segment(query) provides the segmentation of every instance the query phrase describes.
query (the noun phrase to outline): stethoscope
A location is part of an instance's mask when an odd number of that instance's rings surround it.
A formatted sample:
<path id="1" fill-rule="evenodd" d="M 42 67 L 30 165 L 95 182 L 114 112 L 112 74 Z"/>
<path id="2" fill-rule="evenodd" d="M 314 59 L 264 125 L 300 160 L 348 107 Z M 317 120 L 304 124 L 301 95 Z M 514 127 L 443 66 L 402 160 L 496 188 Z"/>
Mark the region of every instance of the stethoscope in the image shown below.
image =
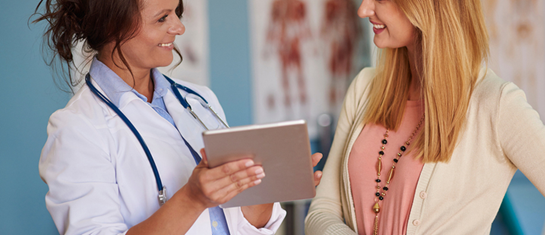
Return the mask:
<path id="1" fill-rule="evenodd" d="M 141 145 L 147 157 L 154 174 L 159 192 L 158 197 L 160 205 L 162 205 L 167 201 L 166 190 L 166 186 L 163 185 L 155 163 L 150 151 L 141 135 L 130 121 L 121 111 L 118 107 L 114 104 L 92 84 L 90 74 L 88 73 L 85 79 L 87 85 L 93 93 L 113 110 L 125 123 L 133 133 Z M 190 112 L 193 117 L 201 123 L 206 130 L 209 129 L 193 110 L 191 106 L 184 97 L 182 97 L 178 89 L 182 89 L 189 94 L 197 96 L 200 100 L 201 105 L 211 111 L 216 118 L 226 127 L 229 128 L 225 121 L 217 114 L 205 98 L 190 88 L 177 83 L 168 77 L 163 75 L 169 82 L 176 97 L 182 105 L 185 108 Z M 185 139 L 180 133 L 181 136 L 185 144 L 189 149 L 197 165 L 202 161 L 200 156 Z"/>

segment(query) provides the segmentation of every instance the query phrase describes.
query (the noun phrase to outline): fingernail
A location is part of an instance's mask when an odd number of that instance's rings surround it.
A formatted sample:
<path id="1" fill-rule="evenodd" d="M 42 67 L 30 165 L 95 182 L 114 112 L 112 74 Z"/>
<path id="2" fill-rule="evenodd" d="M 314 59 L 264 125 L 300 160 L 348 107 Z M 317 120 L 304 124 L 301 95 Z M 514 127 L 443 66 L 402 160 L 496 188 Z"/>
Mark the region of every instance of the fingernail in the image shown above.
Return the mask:
<path id="1" fill-rule="evenodd" d="M 255 165 L 254 164 L 253 160 L 250 160 L 246 162 L 245 166 L 248 167 Z"/>
<path id="2" fill-rule="evenodd" d="M 256 176 L 258 179 L 261 179 L 265 177 L 265 174 L 263 173 L 259 174 Z"/>
<path id="3" fill-rule="evenodd" d="M 261 183 L 261 179 L 259 179 L 253 182 L 256 186 L 257 185 Z"/>
<path id="4" fill-rule="evenodd" d="M 262 168 L 258 168 L 255 172 L 255 174 L 259 174 L 263 173 L 263 169 Z"/>

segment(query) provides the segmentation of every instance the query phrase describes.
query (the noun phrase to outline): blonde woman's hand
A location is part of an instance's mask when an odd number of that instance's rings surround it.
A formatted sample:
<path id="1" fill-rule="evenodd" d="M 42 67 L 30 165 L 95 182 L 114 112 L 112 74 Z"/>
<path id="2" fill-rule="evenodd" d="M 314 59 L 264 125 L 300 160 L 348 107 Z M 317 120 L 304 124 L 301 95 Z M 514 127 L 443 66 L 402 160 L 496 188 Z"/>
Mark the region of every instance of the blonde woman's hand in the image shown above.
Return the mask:
<path id="1" fill-rule="evenodd" d="M 316 153 L 311 156 L 313 168 L 314 167 L 319 163 L 319 161 L 322 159 L 323 155 L 322 153 Z M 322 175 L 323 175 L 322 171 L 317 171 L 315 172 L 314 173 L 314 182 L 315 186 L 318 186 L 321 180 Z"/>

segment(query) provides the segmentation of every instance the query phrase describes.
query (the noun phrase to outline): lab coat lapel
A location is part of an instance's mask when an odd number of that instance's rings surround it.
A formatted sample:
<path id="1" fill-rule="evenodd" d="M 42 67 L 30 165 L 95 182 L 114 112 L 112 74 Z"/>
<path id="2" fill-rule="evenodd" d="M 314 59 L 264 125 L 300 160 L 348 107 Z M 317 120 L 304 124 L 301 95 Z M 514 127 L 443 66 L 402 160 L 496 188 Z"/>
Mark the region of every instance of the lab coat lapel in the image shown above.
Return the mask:
<path id="1" fill-rule="evenodd" d="M 198 152 L 204 145 L 202 139 L 202 133 L 204 129 L 200 123 L 192 117 L 190 113 L 181 105 L 179 101 L 170 90 L 164 97 L 165 105 L 168 111 L 172 117 L 175 123 L 179 133 L 183 136 L 188 143 Z"/>

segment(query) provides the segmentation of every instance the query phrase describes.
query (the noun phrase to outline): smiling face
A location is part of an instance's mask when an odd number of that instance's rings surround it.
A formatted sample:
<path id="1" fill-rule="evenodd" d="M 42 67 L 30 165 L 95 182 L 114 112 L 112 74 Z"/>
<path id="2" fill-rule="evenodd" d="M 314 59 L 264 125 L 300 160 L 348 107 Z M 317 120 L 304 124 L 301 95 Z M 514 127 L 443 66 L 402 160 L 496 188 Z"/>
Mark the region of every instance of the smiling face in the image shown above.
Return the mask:
<path id="1" fill-rule="evenodd" d="M 174 47 L 173 43 L 177 35 L 181 35 L 185 32 L 185 28 L 176 14 L 175 10 L 180 2 L 179 0 L 142 0 L 143 6 L 141 13 L 141 27 L 138 31 L 135 37 L 128 40 L 121 45 L 121 50 L 132 69 L 148 69 L 167 66 L 173 61 L 173 55 L 172 51 Z"/>
<path id="2" fill-rule="evenodd" d="M 358 15 L 362 18 L 370 17 L 368 18 L 373 25 L 373 30 L 375 34 L 374 42 L 378 48 L 389 48 L 412 47 L 414 43 L 416 32 L 415 28 L 396 3 L 390 0 L 363 0 L 358 11 Z"/>

